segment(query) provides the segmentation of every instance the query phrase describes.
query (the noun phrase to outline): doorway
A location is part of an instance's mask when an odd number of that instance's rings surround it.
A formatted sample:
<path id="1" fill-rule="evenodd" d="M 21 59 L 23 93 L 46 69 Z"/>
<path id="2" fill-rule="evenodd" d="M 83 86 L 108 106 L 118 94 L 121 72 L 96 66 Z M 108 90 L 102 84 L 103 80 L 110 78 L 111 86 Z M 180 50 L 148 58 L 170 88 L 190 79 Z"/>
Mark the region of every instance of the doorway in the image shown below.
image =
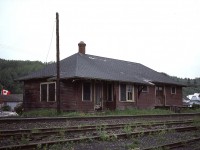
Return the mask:
<path id="1" fill-rule="evenodd" d="M 96 83 L 95 86 L 95 110 L 102 110 L 103 108 L 103 97 L 102 88 L 102 84 L 98 83 Z"/>
<path id="2" fill-rule="evenodd" d="M 156 86 L 156 90 L 155 88 L 156 92 L 156 106 L 165 106 L 165 101 L 164 88 L 163 86 Z"/>

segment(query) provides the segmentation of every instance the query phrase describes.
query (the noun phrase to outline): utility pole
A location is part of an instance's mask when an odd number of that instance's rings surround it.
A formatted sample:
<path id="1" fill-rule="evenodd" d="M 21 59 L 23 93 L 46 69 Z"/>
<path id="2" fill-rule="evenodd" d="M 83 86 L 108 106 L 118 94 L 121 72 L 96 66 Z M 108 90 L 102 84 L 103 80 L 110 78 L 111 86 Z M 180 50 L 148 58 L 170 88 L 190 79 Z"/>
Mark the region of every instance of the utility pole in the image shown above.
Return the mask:
<path id="1" fill-rule="evenodd" d="M 57 114 L 60 114 L 61 113 L 60 104 L 60 61 L 59 54 L 60 56 L 59 51 L 59 15 L 57 11 L 56 14 L 56 56 L 57 60 L 56 58 L 57 62 L 57 73 L 56 88 L 56 93 L 57 109 Z"/>

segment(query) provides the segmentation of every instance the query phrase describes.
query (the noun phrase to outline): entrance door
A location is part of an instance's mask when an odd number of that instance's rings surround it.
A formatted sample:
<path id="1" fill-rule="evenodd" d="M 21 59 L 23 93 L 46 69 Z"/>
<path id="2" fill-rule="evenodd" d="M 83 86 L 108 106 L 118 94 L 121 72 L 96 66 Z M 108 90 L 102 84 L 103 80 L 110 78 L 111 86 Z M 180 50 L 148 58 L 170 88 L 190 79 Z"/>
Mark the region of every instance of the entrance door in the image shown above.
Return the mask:
<path id="1" fill-rule="evenodd" d="M 95 110 L 102 110 L 103 101 L 101 100 L 103 99 L 102 94 L 103 96 L 102 91 L 102 84 L 95 84 Z"/>
<path id="2" fill-rule="evenodd" d="M 165 100 L 164 91 L 164 87 L 162 86 L 156 86 L 156 106 L 164 106 L 165 104 Z"/>

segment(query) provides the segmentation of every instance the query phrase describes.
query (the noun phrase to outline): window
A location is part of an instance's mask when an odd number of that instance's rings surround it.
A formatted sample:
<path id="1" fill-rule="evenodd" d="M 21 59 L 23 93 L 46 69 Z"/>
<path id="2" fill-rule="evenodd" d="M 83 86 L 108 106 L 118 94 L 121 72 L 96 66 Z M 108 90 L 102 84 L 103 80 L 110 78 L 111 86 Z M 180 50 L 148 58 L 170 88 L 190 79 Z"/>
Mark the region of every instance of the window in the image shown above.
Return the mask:
<path id="1" fill-rule="evenodd" d="M 176 94 L 176 87 L 171 87 L 171 94 Z"/>
<path id="2" fill-rule="evenodd" d="M 162 91 L 163 89 L 164 88 L 160 86 L 156 86 L 156 91 Z"/>
<path id="3" fill-rule="evenodd" d="M 134 93 L 133 87 L 134 89 L 133 85 L 120 84 L 120 101 L 134 101 L 134 94 L 133 91 Z"/>
<path id="4" fill-rule="evenodd" d="M 113 99 L 113 91 L 112 84 L 108 84 L 107 87 L 107 101 L 112 101 Z"/>
<path id="5" fill-rule="evenodd" d="M 142 85 L 142 92 L 148 92 L 148 86 L 144 85 L 143 87 Z"/>
<path id="6" fill-rule="evenodd" d="M 41 83 L 40 88 L 40 101 L 43 102 L 54 102 L 56 101 L 56 97 L 55 84 L 56 86 L 55 82 L 49 82 L 47 83 Z"/>
<path id="7" fill-rule="evenodd" d="M 89 83 L 83 83 L 83 100 L 86 101 L 90 101 L 91 99 L 91 84 Z"/>
<path id="8" fill-rule="evenodd" d="M 127 100 L 132 100 L 133 98 L 132 97 L 133 95 L 132 86 L 130 85 L 125 86 L 127 87 L 127 94 L 126 94 L 127 96 Z"/>

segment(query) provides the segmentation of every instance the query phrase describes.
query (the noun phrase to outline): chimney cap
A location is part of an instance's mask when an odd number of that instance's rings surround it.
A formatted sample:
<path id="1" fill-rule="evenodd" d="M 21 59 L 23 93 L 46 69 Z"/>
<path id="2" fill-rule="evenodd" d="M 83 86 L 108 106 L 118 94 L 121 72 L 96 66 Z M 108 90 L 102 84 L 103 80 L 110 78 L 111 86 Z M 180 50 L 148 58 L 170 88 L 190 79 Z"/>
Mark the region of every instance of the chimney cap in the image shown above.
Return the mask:
<path id="1" fill-rule="evenodd" d="M 79 49 L 79 53 L 85 54 L 85 48 L 86 44 L 82 41 L 78 43 Z"/>
<path id="2" fill-rule="evenodd" d="M 77 44 L 80 45 L 87 45 L 82 41 L 81 41 Z"/>

